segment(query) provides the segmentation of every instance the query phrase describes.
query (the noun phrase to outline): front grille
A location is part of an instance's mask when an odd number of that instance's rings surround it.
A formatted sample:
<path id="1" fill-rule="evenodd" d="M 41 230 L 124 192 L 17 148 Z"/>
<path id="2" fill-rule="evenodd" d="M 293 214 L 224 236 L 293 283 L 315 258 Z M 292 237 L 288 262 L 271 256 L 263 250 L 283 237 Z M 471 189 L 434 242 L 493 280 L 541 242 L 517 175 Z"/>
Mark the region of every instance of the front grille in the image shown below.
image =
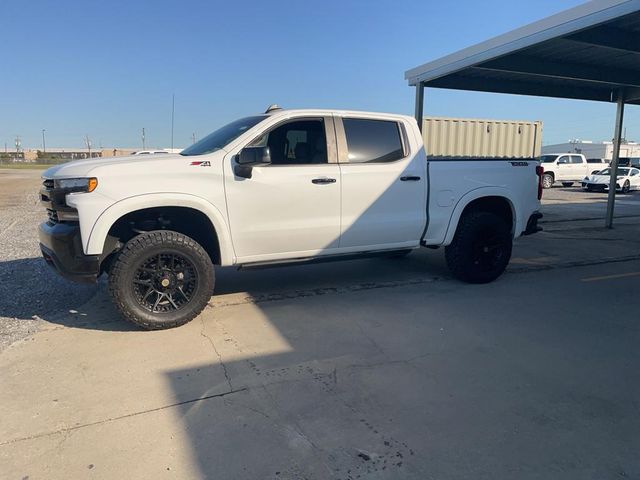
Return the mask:
<path id="1" fill-rule="evenodd" d="M 59 222 L 58 217 L 57 211 L 51 209 L 47 209 L 48 221 L 51 224 L 56 224 Z"/>

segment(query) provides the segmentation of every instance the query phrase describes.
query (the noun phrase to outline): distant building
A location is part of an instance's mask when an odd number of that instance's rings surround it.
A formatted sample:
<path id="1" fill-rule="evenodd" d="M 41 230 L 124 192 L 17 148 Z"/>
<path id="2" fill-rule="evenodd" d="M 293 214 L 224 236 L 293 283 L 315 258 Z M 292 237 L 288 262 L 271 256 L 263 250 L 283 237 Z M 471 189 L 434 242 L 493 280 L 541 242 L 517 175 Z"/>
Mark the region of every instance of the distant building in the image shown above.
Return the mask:
<path id="1" fill-rule="evenodd" d="M 588 158 L 603 158 L 611 161 L 613 157 L 613 143 L 610 141 L 598 142 L 578 140 L 572 140 L 566 143 L 547 145 L 542 146 L 542 154 L 561 153 L 579 153 L 584 155 Z M 620 145 L 620 157 L 640 157 L 640 144 L 633 142 L 626 142 Z"/>
<path id="2" fill-rule="evenodd" d="M 14 152 L 7 152 L 6 157 L 15 161 L 35 162 L 42 161 L 45 163 L 58 163 L 80 159 L 123 156 L 130 155 L 143 149 L 117 147 L 111 148 L 90 149 L 84 148 L 65 148 L 47 147 L 46 152 L 36 149 L 26 149 L 18 153 Z M 182 149 L 161 149 L 171 153 L 179 153 Z"/>
<path id="3" fill-rule="evenodd" d="M 28 162 L 35 162 L 42 158 L 60 162 L 81 159 L 101 157 L 102 155 L 101 150 L 97 150 L 84 148 L 50 148 L 48 147 L 45 152 L 35 149 L 24 150 L 24 160 Z"/>

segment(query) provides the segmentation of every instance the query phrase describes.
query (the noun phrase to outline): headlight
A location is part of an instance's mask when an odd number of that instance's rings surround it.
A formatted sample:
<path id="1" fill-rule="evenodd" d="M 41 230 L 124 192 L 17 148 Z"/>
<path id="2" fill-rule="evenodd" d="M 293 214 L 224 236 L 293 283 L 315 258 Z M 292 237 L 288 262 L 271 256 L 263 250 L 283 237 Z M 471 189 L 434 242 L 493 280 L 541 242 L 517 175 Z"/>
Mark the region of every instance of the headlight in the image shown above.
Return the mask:
<path id="1" fill-rule="evenodd" d="M 54 188 L 66 190 L 70 193 L 77 192 L 91 192 L 95 190 L 98 184 L 98 180 L 94 176 L 89 178 L 80 178 L 58 179 L 54 179 Z"/>

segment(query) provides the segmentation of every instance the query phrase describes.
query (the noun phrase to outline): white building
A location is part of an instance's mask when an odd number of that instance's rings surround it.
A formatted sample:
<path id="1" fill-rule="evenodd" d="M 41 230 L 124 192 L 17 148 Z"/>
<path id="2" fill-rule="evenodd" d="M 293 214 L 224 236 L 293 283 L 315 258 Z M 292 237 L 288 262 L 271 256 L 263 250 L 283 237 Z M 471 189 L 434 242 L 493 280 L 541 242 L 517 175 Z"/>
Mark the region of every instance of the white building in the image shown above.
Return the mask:
<path id="1" fill-rule="evenodd" d="M 576 140 L 572 140 L 566 143 L 550 145 L 544 145 L 542 148 L 542 154 L 563 153 L 580 153 L 584 155 L 588 158 L 604 158 L 611 161 L 613 154 L 613 144 L 611 141 L 599 142 Z M 633 142 L 626 142 L 621 145 L 620 150 L 620 157 L 640 157 L 640 144 Z"/>

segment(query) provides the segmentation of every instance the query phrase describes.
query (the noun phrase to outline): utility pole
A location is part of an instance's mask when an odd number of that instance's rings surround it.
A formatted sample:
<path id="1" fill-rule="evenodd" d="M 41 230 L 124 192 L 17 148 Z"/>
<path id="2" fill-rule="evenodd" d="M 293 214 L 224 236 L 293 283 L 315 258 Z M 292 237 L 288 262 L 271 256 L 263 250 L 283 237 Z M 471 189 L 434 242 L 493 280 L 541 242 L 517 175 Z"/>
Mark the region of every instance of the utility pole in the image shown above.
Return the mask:
<path id="1" fill-rule="evenodd" d="M 91 158 L 91 141 L 87 133 L 85 136 L 85 144 L 88 150 L 88 158 Z"/>
<path id="2" fill-rule="evenodd" d="M 145 129 L 143 126 L 142 131 L 142 149 L 145 150 Z"/>
<path id="3" fill-rule="evenodd" d="M 21 148 L 21 139 L 19 135 L 18 134 L 15 138 L 15 141 L 16 153 L 19 153 Z"/>
<path id="4" fill-rule="evenodd" d="M 46 153 L 45 133 L 45 129 L 42 129 L 42 137 L 43 149 L 43 153 Z"/>
<path id="5" fill-rule="evenodd" d="M 196 132 L 192 133 L 192 144 L 195 144 L 196 140 L 196 136 L 195 133 Z"/>
<path id="6" fill-rule="evenodd" d="M 171 148 L 173 152 L 174 144 L 174 123 L 175 103 L 175 94 L 176 93 L 172 94 L 172 103 L 171 124 Z"/>

